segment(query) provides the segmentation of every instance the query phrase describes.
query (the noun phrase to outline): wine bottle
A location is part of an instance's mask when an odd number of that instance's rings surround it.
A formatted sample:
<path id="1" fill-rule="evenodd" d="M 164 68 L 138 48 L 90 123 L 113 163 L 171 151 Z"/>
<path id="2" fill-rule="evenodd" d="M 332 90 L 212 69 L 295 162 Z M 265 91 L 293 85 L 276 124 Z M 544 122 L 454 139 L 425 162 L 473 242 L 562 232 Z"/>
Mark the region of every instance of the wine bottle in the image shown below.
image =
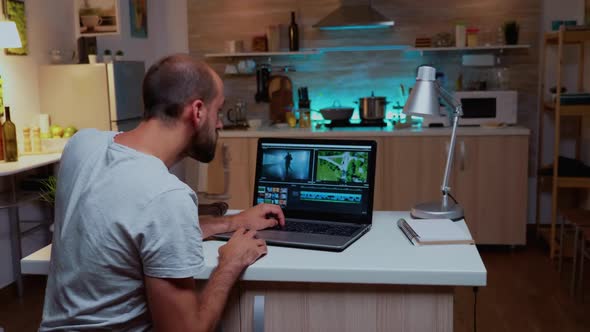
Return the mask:
<path id="1" fill-rule="evenodd" d="M 289 26 L 289 50 L 292 51 L 299 51 L 299 34 L 298 27 L 295 21 L 295 12 L 291 12 L 291 23 Z"/>
<path id="2" fill-rule="evenodd" d="M 11 121 L 10 114 L 10 108 L 7 106 L 5 106 L 5 111 L 6 121 L 4 122 L 3 129 L 2 134 L 3 132 L 4 149 L 5 159 L 6 162 L 14 162 L 18 161 L 17 143 L 16 132 L 16 128 L 15 124 Z"/>

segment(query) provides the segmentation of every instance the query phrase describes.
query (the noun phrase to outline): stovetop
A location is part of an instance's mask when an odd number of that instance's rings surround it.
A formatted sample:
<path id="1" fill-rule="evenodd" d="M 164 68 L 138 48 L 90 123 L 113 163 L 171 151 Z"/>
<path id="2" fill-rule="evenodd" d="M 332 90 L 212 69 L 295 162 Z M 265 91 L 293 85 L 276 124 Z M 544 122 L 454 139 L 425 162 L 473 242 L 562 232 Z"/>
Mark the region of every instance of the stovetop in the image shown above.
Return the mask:
<path id="1" fill-rule="evenodd" d="M 382 120 L 361 120 L 361 122 L 356 123 L 352 123 L 347 120 L 332 120 L 331 123 L 325 125 L 327 129 L 328 128 L 333 129 L 331 128 L 352 127 L 385 127 L 387 124 Z"/>

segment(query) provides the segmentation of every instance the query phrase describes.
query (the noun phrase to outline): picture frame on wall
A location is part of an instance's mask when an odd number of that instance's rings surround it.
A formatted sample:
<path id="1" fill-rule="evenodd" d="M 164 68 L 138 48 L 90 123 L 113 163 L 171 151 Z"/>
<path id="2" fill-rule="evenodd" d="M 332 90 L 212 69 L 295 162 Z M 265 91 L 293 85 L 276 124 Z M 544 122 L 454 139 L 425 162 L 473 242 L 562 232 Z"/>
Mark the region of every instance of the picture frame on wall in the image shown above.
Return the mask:
<path id="1" fill-rule="evenodd" d="M 129 0 L 129 5 L 130 31 L 131 37 L 138 38 L 148 38 L 147 21 L 147 0 Z"/>
<path id="2" fill-rule="evenodd" d="M 5 0 L 2 2 L 3 6 L 3 12 L 5 13 L 6 19 L 15 22 L 17 29 L 22 45 L 22 47 L 18 48 L 5 48 L 5 54 L 10 55 L 19 55 L 23 56 L 28 55 L 28 49 L 27 26 L 25 4 L 25 0 Z"/>
<path id="3" fill-rule="evenodd" d="M 118 0 L 75 0 L 75 6 L 74 10 L 75 16 L 75 25 L 76 37 L 93 37 L 107 35 L 116 35 L 120 34 L 120 26 L 119 5 Z"/>

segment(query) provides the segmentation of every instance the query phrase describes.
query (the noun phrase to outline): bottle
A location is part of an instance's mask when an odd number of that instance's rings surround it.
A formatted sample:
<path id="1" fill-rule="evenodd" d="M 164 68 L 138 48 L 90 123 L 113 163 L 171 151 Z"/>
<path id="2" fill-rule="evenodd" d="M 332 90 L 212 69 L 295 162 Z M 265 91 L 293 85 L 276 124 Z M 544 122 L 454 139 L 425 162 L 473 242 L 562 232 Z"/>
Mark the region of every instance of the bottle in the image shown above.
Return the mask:
<path id="1" fill-rule="evenodd" d="M 41 143 L 41 139 L 40 128 L 36 126 L 35 125 L 32 129 L 32 144 L 33 152 L 38 153 L 40 153 L 42 150 Z"/>
<path id="2" fill-rule="evenodd" d="M 7 106 L 5 106 L 5 112 L 6 120 L 3 126 L 3 136 L 4 146 L 5 162 L 14 162 L 18 161 L 17 141 L 16 134 L 16 128 L 15 124 L 11 121 L 10 116 L 10 108 Z"/>
<path id="3" fill-rule="evenodd" d="M 4 153 L 3 136 L 3 126 L 0 120 L 0 159 L 0 160 L 4 160 Z M 0 119 L 1 121 L 1 117 L 4 115 L 2 114 L 0 114 Z"/>
<path id="4" fill-rule="evenodd" d="M 4 109 L 3 108 L 3 79 L 0 75 L 0 110 Z"/>
<path id="5" fill-rule="evenodd" d="M 31 153 L 32 151 L 31 133 L 31 129 L 29 127 L 25 127 L 24 129 L 23 127 L 23 152 L 27 153 Z"/>
<path id="6" fill-rule="evenodd" d="M 292 51 L 299 51 L 299 36 L 298 27 L 295 21 L 295 12 L 291 12 L 291 23 L 289 26 L 289 50 Z"/>

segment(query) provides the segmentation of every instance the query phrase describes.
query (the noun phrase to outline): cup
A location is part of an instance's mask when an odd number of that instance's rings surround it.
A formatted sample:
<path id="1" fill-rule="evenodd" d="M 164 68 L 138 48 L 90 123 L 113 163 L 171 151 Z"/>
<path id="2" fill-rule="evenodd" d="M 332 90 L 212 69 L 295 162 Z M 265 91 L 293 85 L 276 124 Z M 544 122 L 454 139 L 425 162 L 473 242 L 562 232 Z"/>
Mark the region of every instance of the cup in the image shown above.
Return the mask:
<path id="1" fill-rule="evenodd" d="M 236 65 L 232 64 L 227 64 L 225 67 L 224 73 L 227 74 L 236 74 L 238 73 L 238 69 L 237 69 Z"/>
<path id="2" fill-rule="evenodd" d="M 225 42 L 225 51 L 228 53 L 239 53 L 244 51 L 244 45 L 242 40 L 230 40 Z"/>
<path id="3" fill-rule="evenodd" d="M 248 59 L 250 60 L 242 60 L 238 62 L 237 68 L 238 72 L 244 74 L 249 74 L 254 73 L 254 72 L 256 68 L 256 63 L 252 60 Z"/>
<path id="4" fill-rule="evenodd" d="M 88 57 L 89 64 L 96 64 L 97 57 L 96 54 L 89 54 Z"/>
<path id="5" fill-rule="evenodd" d="M 88 29 L 92 29 L 96 26 L 100 25 L 102 22 L 102 18 L 97 15 L 84 15 L 80 17 L 81 19 L 82 25 L 88 28 Z"/>

